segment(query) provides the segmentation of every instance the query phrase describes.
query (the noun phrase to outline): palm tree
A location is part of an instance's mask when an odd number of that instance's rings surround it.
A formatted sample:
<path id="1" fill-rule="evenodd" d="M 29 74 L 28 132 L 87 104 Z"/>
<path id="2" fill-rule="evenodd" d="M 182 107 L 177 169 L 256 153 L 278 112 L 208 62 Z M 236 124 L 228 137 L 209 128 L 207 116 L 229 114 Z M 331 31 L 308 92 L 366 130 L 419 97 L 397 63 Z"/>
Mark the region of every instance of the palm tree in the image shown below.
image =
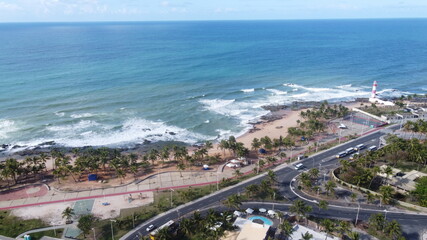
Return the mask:
<path id="1" fill-rule="evenodd" d="M 389 222 L 385 228 L 385 232 L 387 232 L 389 237 L 390 236 L 393 239 L 398 239 L 399 236 L 401 236 L 402 232 L 400 224 L 395 220 L 393 220 Z"/>
<path id="2" fill-rule="evenodd" d="M 334 189 L 336 186 L 335 182 L 334 182 L 330 180 L 331 181 L 328 181 L 325 185 L 325 189 L 327 193 L 328 196 L 330 194 L 328 193 L 334 192 Z"/>
<path id="3" fill-rule="evenodd" d="M 388 204 L 392 198 L 392 196 L 394 193 L 394 189 L 390 186 L 381 186 L 379 190 L 379 192 L 381 195 L 381 199 L 384 204 Z"/>
<path id="4" fill-rule="evenodd" d="M 230 195 L 224 202 L 224 205 L 230 208 L 238 210 L 239 208 L 242 203 L 241 197 L 235 194 L 234 195 Z"/>
<path id="5" fill-rule="evenodd" d="M 193 233 L 194 230 L 192 222 L 189 218 L 183 218 L 180 222 L 179 226 L 180 232 L 181 230 L 184 234 L 189 235 L 192 233 Z"/>
<path id="6" fill-rule="evenodd" d="M 306 203 L 301 200 L 295 200 L 292 205 L 289 210 L 290 210 L 290 212 L 295 214 L 301 218 L 305 218 L 306 217 L 308 213 L 312 211 L 312 207 L 307 205 L 306 204 Z"/>
<path id="7" fill-rule="evenodd" d="M 173 238 L 170 232 L 168 227 L 164 227 L 164 228 L 159 229 L 156 234 L 156 239 L 163 240 L 168 240 L 173 239 Z"/>
<path id="8" fill-rule="evenodd" d="M 180 176 L 183 177 L 182 175 L 182 171 L 185 170 L 186 167 L 185 164 L 184 165 L 181 161 L 180 163 L 178 163 L 176 167 L 177 167 L 177 168 L 180 172 Z"/>
<path id="9" fill-rule="evenodd" d="M 370 216 L 369 221 L 368 221 L 370 226 L 373 226 L 377 231 L 381 231 L 385 228 L 386 220 L 384 215 L 380 213 L 378 213 Z"/>
<path id="10" fill-rule="evenodd" d="M 389 186 L 389 176 L 393 174 L 393 169 L 389 166 L 387 166 L 383 171 L 384 174 L 386 174 L 386 182 Z"/>
<path id="11" fill-rule="evenodd" d="M 67 222 L 75 215 L 74 211 L 71 207 L 67 207 L 62 213 L 62 218 L 65 218 Z"/>
<path id="12" fill-rule="evenodd" d="M 253 184 L 249 185 L 245 188 L 245 189 L 248 196 L 251 197 L 258 193 L 260 190 L 259 185 Z"/>
<path id="13" fill-rule="evenodd" d="M 258 138 L 254 138 L 252 141 L 251 146 L 252 150 L 256 150 L 260 148 L 261 147 L 261 143 Z"/>
<path id="14" fill-rule="evenodd" d="M 360 240 L 360 234 L 357 232 L 353 231 L 348 233 L 348 237 L 352 240 Z"/>
<path id="15" fill-rule="evenodd" d="M 286 239 L 287 239 L 292 235 L 295 230 L 289 221 L 282 221 L 284 222 L 279 225 L 279 230 L 280 228 L 281 232 L 285 238 Z"/>
<path id="16" fill-rule="evenodd" d="M 333 231 L 334 233 L 335 225 L 330 219 L 324 219 L 321 223 L 321 224 L 324 228 L 324 230 L 326 233 L 326 235 L 325 240 L 328 238 L 328 234 L 331 234 Z"/>
<path id="17" fill-rule="evenodd" d="M 318 204 L 319 209 L 327 210 L 328 208 L 329 203 L 328 202 L 324 200 L 320 200 Z"/>
<path id="18" fill-rule="evenodd" d="M 351 232 L 350 229 L 351 231 L 350 227 L 350 223 L 346 221 L 341 220 L 339 223 L 338 228 L 342 239 L 343 237 L 343 236 L 349 232 Z"/>
<path id="19" fill-rule="evenodd" d="M 273 184 L 277 183 L 277 177 L 275 172 L 271 170 L 270 169 L 267 173 L 267 178 L 270 183 Z"/>
<path id="20" fill-rule="evenodd" d="M 15 184 L 18 182 L 18 178 L 21 171 L 22 171 L 21 166 L 21 165 L 17 160 L 13 158 L 10 158 L 5 161 L 4 168 L 2 172 L 3 176 L 7 178 L 12 178 Z"/>
<path id="21" fill-rule="evenodd" d="M 313 168 L 311 169 L 310 169 L 308 173 L 312 180 L 313 179 L 317 179 L 319 175 L 319 169 L 317 168 Z"/>
<path id="22" fill-rule="evenodd" d="M 309 240 L 313 239 L 313 235 L 311 234 L 307 231 L 305 234 L 301 234 L 301 240 Z"/>
<path id="23" fill-rule="evenodd" d="M 238 169 L 235 169 L 234 174 L 236 178 L 240 178 L 243 174 L 244 173 L 240 173 L 242 172 Z"/>

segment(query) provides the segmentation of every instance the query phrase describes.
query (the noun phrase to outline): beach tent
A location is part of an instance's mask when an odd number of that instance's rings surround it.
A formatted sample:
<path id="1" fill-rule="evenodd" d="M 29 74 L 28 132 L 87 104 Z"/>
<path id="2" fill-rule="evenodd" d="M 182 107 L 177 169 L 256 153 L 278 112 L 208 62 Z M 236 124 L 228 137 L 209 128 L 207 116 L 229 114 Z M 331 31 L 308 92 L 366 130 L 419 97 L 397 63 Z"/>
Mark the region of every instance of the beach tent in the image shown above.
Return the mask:
<path id="1" fill-rule="evenodd" d="M 246 208 L 246 213 L 251 214 L 255 211 L 254 210 L 250 208 L 248 208 L 247 210 Z"/>
<path id="2" fill-rule="evenodd" d="M 235 163 L 240 163 L 240 161 L 235 159 L 234 159 L 230 161 L 232 163 L 237 164 Z"/>
<path id="3" fill-rule="evenodd" d="M 259 212 L 264 213 L 268 211 L 264 208 L 260 208 L 259 211 Z"/>
<path id="4" fill-rule="evenodd" d="M 268 153 L 267 152 L 265 149 L 261 148 L 260 150 L 259 148 L 259 153 L 264 154 Z"/>
<path id="5" fill-rule="evenodd" d="M 203 165 L 203 169 L 205 170 L 209 170 L 209 166 L 207 165 Z"/>
<path id="6" fill-rule="evenodd" d="M 268 214 L 271 215 L 276 215 L 276 212 L 272 210 L 268 210 Z"/>
<path id="7" fill-rule="evenodd" d="M 88 176 L 88 180 L 91 181 L 96 181 L 97 179 L 97 174 L 89 174 Z"/>
<path id="8" fill-rule="evenodd" d="M 240 217 L 242 214 L 242 212 L 238 211 L 234 211 L 233 215 L 234 215 L 238 217 Z"/>

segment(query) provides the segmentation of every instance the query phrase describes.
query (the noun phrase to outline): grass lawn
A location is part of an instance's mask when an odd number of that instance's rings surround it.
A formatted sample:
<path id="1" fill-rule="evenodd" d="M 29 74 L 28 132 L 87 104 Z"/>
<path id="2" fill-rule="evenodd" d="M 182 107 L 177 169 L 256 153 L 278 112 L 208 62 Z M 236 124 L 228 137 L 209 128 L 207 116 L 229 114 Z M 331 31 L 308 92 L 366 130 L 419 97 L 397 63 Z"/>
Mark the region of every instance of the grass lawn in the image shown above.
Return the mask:
<path id="1" fill-rule="evenodd" d="M 36 240 L 40 239 L 45 236 L 52 237 L 61 238 L 63 233 L 64 229 L 56 229 L 56 234 L 55 236 L 55 231 L 53 230 L 46 231 L 34 233 L 30 234 L 32 240 Z"/>
<path id="2" fill-rule="evenodd" d="M 14 216 L 11 216 L 9 211 L 0 211 L 0 235 L 6 236 L 9 237 L 16 237 L 20 234 L 30 230 L 40 228 L 46 227 L 49 226 L 42 221 L 43 220 L 35 219 L 27 220 L 23 220 Z"/>

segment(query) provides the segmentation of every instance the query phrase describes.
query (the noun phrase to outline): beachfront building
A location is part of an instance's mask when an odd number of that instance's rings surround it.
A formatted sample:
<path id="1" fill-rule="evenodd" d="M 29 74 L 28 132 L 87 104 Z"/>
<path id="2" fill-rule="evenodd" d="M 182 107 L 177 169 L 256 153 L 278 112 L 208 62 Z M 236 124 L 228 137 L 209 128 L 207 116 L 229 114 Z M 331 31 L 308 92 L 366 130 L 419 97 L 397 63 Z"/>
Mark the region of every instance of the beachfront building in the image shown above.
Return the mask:
<path id="1" fill-rule="evenodd" d="M 291 239 L 300 239 L 303 237 L 301 236 L 307 233 L 307 232 L 313 236 L 312 240 L 325 240 L 326 238 L 328 239 L 335 240 L 339 240 L 339 238 L 329 235 L 323 232 L 318 232 L 304 226 L 298 224 L 293 227 L 294 231 L 290 237 L 288 238 Z"/>

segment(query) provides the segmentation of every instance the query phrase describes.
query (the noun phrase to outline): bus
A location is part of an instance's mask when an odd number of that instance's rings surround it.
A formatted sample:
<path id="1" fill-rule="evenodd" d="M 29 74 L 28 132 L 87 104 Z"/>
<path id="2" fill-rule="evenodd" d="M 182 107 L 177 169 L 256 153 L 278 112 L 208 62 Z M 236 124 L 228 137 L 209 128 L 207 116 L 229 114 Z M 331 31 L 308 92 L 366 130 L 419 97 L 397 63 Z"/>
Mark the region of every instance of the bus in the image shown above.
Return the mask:
<path id="1" fill-rule="evenodd" d="M 160 230 L 164 228 L 168 228 L 174 224 L 174 222 L 175 221 L 171 220 L 161 226 L 155 230 L 151 232 L 150 233 L 150 238 L 151 240 L 155 240 L 156 239 L 155 236 Z"/>

